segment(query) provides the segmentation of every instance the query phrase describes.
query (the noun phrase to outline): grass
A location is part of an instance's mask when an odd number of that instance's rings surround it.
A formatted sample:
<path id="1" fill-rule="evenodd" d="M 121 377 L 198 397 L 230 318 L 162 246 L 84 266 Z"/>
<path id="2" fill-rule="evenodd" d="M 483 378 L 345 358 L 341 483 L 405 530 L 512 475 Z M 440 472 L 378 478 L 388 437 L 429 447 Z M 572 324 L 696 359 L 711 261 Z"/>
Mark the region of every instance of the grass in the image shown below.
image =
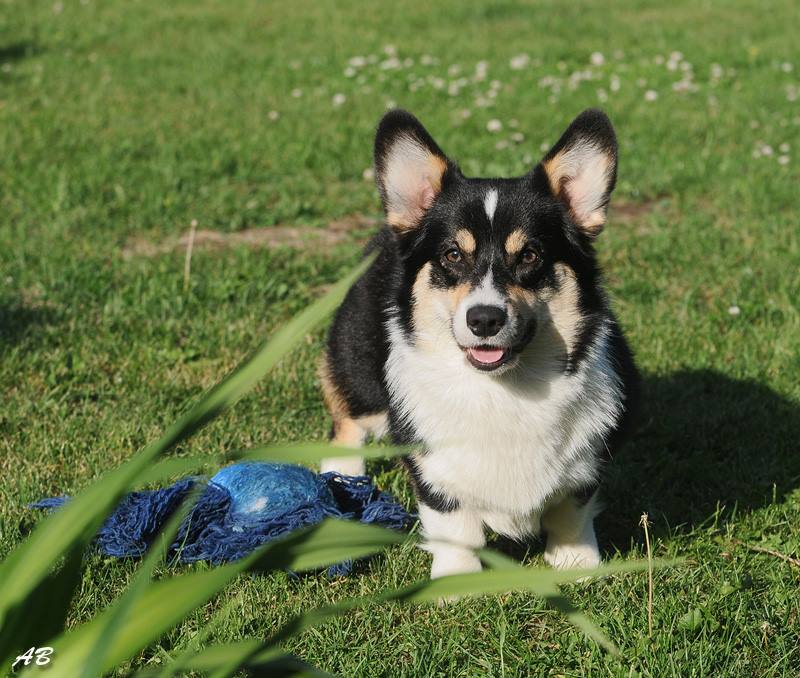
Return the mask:
<path id="1" fill-rule="evenodd" d="M 372 129 L 390 102 L 414 110 L 469 175 L 524 172 L 581 109 L 600 104 L 619 130 L 621 153 L 620 180 L 600 249 L 617 309 L 645 376 L 645 407 L 638 434 L 610 469 L 598 534 L 610 560 L 644 556 L 640 513 L 649 512 L 655 556 L 684 556 L 686 567 L 655 572 L 654 636 L 647 638 L 647 577 L 635 573 L 568 588 L 573 597 L 622 649 L 624 661 L 608 657 L 536 597 L 519 593 L 465 601 L 444 609 L 377 605 L 308 631 L 286 647 L 304 659 L 338 675 L 593 675 L 794 676 L 800 672 L 800 569 L 737 542 L 800 554 L 800 312 L 800 248 L 796 206 L 800 161 L 800 70 L 793 27 L 800 18 L 797 4 L 779 0 L 766 13 L 761 2 L 498 3 L 262 3 L 3 0 L 0 4 L 0 515 L 0 557 L 20 541 L 35 519 L 23 505 L 43 496 L 76 491 L 156 437 L 203 390 L 356 262 L 363 227 L 334 241 L 314 238 L 330 221 L 347 219 L 359 225 L 380 214 L 374 187 L 361 176 L 370 163 Z M 344 581 L 270 574 L 242 580 L 140 656 L 133 668 L 153 665 L 188 643 L 215 611 L 233 600 L 231 622 L 213 632 L 210 642 L 266 635 L 299 610 L 408 583 L 427 573 L 426 554 L 400 546 Z M 272 441 L 325 438 L 328 426 L 313 373 L 323 336 L 315 333 L 266 383 L 177 451 L 181 454 L 219 453 Z M 183 290 L 183 249 L 170 247 L 192 221 L 222 234 L 297 225 L 308 247 L 195 247 L 189 290 Z M 75 624 L 101 609 L 131 580 L 134 565 L 91 556 L 70 619 Z M 371 466 L 380 484 L 411 504 L 408 482 L 391 462 Z M 509 549 L 531 563 L 541 563 L 541 545 Z M 351 57 L 372 55 L 378 62 L 350 65 Z M 475 79 L 477 63 L 486 62 L 486 79 Z M 503 123 L 499 133 L 486 130 L 490 119 Z"/>

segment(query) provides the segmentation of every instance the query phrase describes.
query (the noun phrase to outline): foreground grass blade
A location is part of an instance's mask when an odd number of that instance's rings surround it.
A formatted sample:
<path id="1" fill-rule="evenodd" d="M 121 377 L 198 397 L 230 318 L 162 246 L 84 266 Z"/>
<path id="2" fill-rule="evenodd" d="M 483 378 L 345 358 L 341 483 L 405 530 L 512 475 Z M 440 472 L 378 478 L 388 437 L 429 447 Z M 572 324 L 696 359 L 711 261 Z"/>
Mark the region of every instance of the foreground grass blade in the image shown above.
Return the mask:
<path id="1" fill-rule="evenodd" d="M 107 648 L 112 644 L 117 634 L 124 625 L 132 607 L 144 594 L 150 584 L 154 570 L 168 552 L 169 546 L 174 540 L 183 521 L 202 493 L 198 488 L 187 496 L 170 518 L 150 548 L 139 566 L 133 579 L 126 589 L 115 601 L 109 611 L 96 641 L 82 660 L 82 678 L 91 678 L 102 673 L 101 669 L 104 665 Z"/>
<path id="2" fill-rule="evenodd" d="M 352 599 L 330 606 L 319 608 L 299 615 L 292 619 L 269 640 L 268 646 L 273 646 L 304 630 L 355 608 L 370 604 L 394 601 L 406 603 L 430 603 L 453 597 L 461 597 L 502 593 L 513 590 L 531 591 L 546 599 L 553 596 L 554 587 L 586 578 L 603 577 L 615 574 L 644 571 L 648 566 L 647 561 L 633 561 L 607 564 L 594 569 L 554 570 L 548 568 L 508 567 L 507 558 L 496 562 L 507 562 L 503 568 L 473 573 L 447 576 L 432 580 L 422 580 L 403 588 L 385 592 L 368 598 Z M 680 560 L 660 560 L 653 562 L 654 566 L 662 567 L 680 565 Z M 592 630 L 591 638 L 595 634 L 604 637 L 601 630 L 586 618 Z"/>
<path id="3" fill-rule="evenodd" d="M 57 635 L 63 628 L 71 601 L 80 582 L 84 549 L 82 544 L 76 544 L 64 559 L 49 575 L 38 584 L 27 598 L 9 610 L 7 626 L 0 635 L 0 658 L 14 658 L 31 647 L 41 645 L 43 640 Z"/>
<path id="4" fill-rule="evenodd" d="M 326 520 L 319 524 L 293 533 L 282 539 L 271 542 L 242 560 L 205 571 L 188 574 L 153 582 L 133 601 L 106 649 L 100 673 L 107 671 L 132 657 L 178 623 L 195 608 L 205 603 L 225 587 L 238 575 L 246 570 L 263 571 L 278 569 L 307 570 L 373 554 L 404 540 L 406 535 L 392 530 L 340 520 Z M 50 675 L 70 677 L 79 675 L 87 652 L 96 645 L 113 614 L 113 610 L 109 610 L 53 642 L 54 652 L 60 659 L 50 667 Z"/>
<path id="5" fill-rule="evenodd" d="M 397 457 L 409 454 L 413 449 L 408 446 L 366 446 L 359 448 L 342 447 L 323 442 L 303 442 L 299 443 L 267 445 L 228 453 L 222 455 L 210 455 L 163 459 L 141 473 L 137 479 L 137 484 L 146 484 L 158 482 L 194 471 L 204 466 L 218 467 L 236 461 L 259 461 L 279 463 L 304 464 L 317 463 L 327 457 L 361 456 L 368 459 Z"/>
<path id="6" fill-rule="evenodd" d="M 0 637 L 10 633 L 8 626 L 9 610 L 22 603 L 45 578 L 58 560 L 78 543 L 86 544 L 120 497 L 155 459 L 227 408 L 243 395 L 301 339 L 331 313 L 341 301 L 351 285 L 372 261 L 367 258 L 326 294 L 290 321 L 238 368 L 201 398 L 157 441 L 149 445 L 131 460 L 81 492 L 66 506 L 42 521 L 26 541 L 15 549 L 0 566 Z"/>

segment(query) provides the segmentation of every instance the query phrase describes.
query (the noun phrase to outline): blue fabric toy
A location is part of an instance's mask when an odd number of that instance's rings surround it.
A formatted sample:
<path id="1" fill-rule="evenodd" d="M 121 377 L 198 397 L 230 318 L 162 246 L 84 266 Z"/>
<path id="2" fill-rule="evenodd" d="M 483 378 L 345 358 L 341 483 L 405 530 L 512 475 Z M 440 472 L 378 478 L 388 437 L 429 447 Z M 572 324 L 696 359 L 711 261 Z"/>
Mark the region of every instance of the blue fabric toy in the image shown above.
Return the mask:
<path id="1" fill-rule="evenodd" d="M 218 563 L 239 559 L 264 543 L 299 528 L 318 523 L 326 517 L 353 519 L 397 529 L 408 527 L 413 517 L 389 495 L 378 490 L 366 476 L 343 476 L 336 473 L 317 474 L 300 466 L 254 462 L 229 465 L 212 477 L 181 527 L 169 550 L 183 562 L 207 561 Z M 193 487 L 206 482 L 199 478 L 185 478 L 164 489 L 132 492 L 126 496 L 100 529 L 95 541 L 101 552 L 114 557 L 142 557 L 170 516 Z M 65 504 L 69 496 L 44 499 L 29 505 L 32 509 L 53 509 Z M 353 563 L 349 561 L 329 567 L 328 573 L 333 576 L 349 575 Z"/>

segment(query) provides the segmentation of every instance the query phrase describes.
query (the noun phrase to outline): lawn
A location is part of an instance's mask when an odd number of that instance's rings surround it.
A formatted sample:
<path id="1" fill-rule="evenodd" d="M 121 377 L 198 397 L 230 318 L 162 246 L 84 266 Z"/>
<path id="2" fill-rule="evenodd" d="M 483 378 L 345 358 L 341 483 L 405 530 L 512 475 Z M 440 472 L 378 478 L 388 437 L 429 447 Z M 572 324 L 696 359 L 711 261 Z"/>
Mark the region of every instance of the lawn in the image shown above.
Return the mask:
<path id="1" fill-rule="evenodd" d="M 24 505 L 43 496 L 75 492 L 152 440 L 201 392 L 353 265 L 382 215 L 369 171 L 373 128 L 384 110 L 397 104 L 415 112 L 468 175 L 514 175 L 527 170 L 581 109 L 601 105 L 617 127 L 621 173 L 599 249 L 616 308 L 645 376 L 645 402 L 638 432 L 609 471 L 597 532 L 609 561 L 643 557 L 642 512 L 651 516 L 654 555 L 685 558 L 684 566 L 655 572 L 654 633 L 648 638 L 646 576 L 621 575 L 565 588 L 622 649 L 622 660 L 607 655 L 539 599 L 519 592 L 438 607 L 374 606 L 308 631 L 286 647 L 323 670 L 346 676 L 621 675 L 664 676 L 797 676 L 800 672 L 800 568 L 778 556 L 800 556 L 800 231 L 796 207 L 800 172 L 800 66 L 796 34 L 800 13 L 797 2 L 612 2 L 378 3 L 71 0 L 0 0 L 0 488 L 0 558 L 19 542 L 37 519 Z M 408 583 L 427 574 L 428 555 L 406 545 L 370 562 L 347 580 L 267 575 L 244 578 L 140 656 L 129 669 L 157 665 L 187 642 L 230 599 L 236 613 L 210 637 L 214 642 L 267 635 L 298 610 Z M 325 438 L 329 427 L 314 373 L 324 334 L 318 332 L 230 413 L 177 450 L 178 454 L 221 453 L 266 442 Z M 91 555 L 69 620 L 77 624 L 108 604 L 134 573 L 135 565 Z M 389 461 L 370 465 L 380 485 L 412 506 L 407 478 Z M 542 564 L 541 543 L 505 548 L 531 564 Z M 188 280 L 185 274 L 185 238 L 194 219 L 198 227 Z"/>

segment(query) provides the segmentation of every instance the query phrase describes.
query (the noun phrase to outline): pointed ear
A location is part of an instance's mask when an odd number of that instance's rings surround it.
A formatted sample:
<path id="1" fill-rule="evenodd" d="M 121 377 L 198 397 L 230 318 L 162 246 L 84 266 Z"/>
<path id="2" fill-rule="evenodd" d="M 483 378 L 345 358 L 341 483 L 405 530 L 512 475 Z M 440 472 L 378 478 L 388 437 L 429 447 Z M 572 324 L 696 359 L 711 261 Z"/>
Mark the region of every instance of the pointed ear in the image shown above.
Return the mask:
<path id="1" fill-rule="evenodd" d="M 578 227 L 591 237 L 598 235 L 605 224 L 608 202 L 616 181 L 617 159 L 617 142 L 611 122 L 603 112 L 596 109 L 589 109 L 580 114 L 571 124 L 556 144 L 542 160 L 541 165 L 547 177 L 550 189 L 555 197 L 562 201 L 568 209 L 571 217 Z"/>
<path id="2" fill-rule="evenodd" d="M 436 143 L 417 119 L 408 112 L 397 109 L 386 114 L 379 124 L 376 135 L 374 153 L 375 173 L 388 224 L 397 232 L 407 232 L 419 226 L 424 215 L 442 189 L 444 176 L 451 164 Z"/>

